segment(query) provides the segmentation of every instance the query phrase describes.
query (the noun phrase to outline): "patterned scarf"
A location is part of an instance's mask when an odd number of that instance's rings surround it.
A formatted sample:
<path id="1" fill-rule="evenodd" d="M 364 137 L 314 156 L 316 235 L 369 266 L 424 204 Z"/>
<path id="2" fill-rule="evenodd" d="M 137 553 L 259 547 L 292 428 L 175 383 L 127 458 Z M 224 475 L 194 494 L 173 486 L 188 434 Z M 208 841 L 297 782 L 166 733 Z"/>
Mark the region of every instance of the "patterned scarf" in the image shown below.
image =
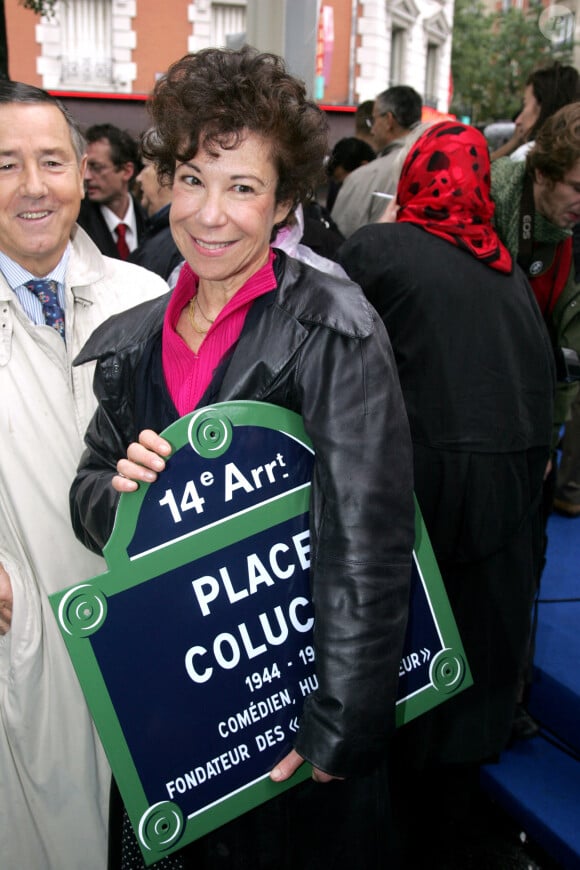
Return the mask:
<path id="1" fill-rule="evenodd" d="M 445 121 L 430 127 L 413 145 L 404 163 L 397 191 L 398 214 L 397 221 L 410 222 L 468 252 L 477 259 L 498 271 L 510 273 L 512 269 L 512 257 L 500 240 L 491 222 L 494 208 L 490 195 L 490 166 L 487 143 L 483 135 L 472 127 L 457 122 Z"/>

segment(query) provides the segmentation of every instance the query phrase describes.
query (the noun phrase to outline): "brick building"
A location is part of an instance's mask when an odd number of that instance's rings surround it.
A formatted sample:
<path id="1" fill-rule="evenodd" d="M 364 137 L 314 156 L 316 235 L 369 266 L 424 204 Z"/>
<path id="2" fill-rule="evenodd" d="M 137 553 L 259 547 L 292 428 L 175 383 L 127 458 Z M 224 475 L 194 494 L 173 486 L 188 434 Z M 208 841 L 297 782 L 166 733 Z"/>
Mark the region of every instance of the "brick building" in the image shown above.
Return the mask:
<path id="1" fill-rule="evenodd" d="M 284 54 L 292 70 L 304 78 L 317 101 L 328 109 L 336 136 L 349 134 L 352 124 L 351 111 L 361 100 L 370 99 L 391 84 L 409 84 L 422 94 L 426 105 L 444 113 L 448 110 L 453 0 L 246 0 L 167 0 L 163 5 L 149 0 L 62 0 L 56 4 L 54 15 L 40 18 L 14 0 L 5 0 L 10 77 L 40 86 L 65 98 L 82 124 L 106 119 L 137 132 L 147 124 L 144 102 L 157 77 L 180 55 L 211 45 L 240 44 L 244 39 L 262 49 Z"/>

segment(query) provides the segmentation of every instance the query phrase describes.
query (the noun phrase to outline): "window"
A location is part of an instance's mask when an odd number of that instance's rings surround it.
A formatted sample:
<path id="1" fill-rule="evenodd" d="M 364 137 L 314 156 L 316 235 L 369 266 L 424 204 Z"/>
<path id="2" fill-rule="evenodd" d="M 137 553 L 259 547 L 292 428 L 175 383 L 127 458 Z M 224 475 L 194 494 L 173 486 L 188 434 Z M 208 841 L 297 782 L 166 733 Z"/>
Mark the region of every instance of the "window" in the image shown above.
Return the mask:
<path id="1" fill-rule="evenodd" d="M 420 12 L 416 0 L 387 0 L 387 7 L 391 20 L 391 47 L 389 77 L 389 85 L 407 84 L 409 77 L 407 50 L 412 31 L 419 18 Z"/>
<path id="2" fill-rule="evenodd" d="M 439 52 L 439 46 L 435 44 L 428 44 L 427 50 L 425 74 L 424 99 L 424 104 L 434 109 L 438 109 L 438 99 L 437 95 L 438 91 Z"/>
<path id="3" fill-rule="evenodd" d="M 213 0 L 211 10 L 211 45 L 217 47 L 227 47 L 227 37 L 245 32 L 246 28 L 246 2 L 217 2 Z"/>
<path id="4" fill-rule="evenodd" d="M 389 79 L 389 86 L 393 86 L 401 83 L 403 76 L 405 46 L 406 30 L 401 28 L 393 28 L 391 39 L 391 49 Z"/>
<path id="5" fill-rule="evenodd" d="M 110 89 L 113 79 L 112 40 L 112 0 L 70 0 L 59 5 L 61 29 L 61 84 L 83 89 Z"/>

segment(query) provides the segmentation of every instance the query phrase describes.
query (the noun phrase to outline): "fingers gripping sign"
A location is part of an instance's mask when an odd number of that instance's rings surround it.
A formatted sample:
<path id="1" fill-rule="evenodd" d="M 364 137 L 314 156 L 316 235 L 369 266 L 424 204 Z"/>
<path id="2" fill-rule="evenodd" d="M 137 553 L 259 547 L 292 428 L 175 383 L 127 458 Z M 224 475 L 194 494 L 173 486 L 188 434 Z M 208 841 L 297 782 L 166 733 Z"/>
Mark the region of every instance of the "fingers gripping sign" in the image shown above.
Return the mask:
<path id="1" fill-rule="evenodd" d="M 303 757 L 298 754 L 295 750 L 291 750 L 276 766 L 271 772 L 270 777 L 275 782 L 281 782 L 291 777 L 304 761 Z M 313 768 L 312 775 L 312 779 L 319 783 L 326 783 L 335 780 L 340 780 L 344 778 L 340 777 L 335 777 L 322 771 L 317 768 Z"/>
<path id="2" fill-rule="evenodd" d="M 113 478 L 112 485 L 117 492 L 132 492 L 137 490 L 140 482 L 150 483 L 156 480 L 158 473 L 165 469 L 165 460 L 171 453 L 171 445 L 164 439 L 151 430 L 143 430 L 139 435 L 139 440 L 130 444 L 127 451 L 127 457 L 119 460 L 117 464 L 117 475 Z"/>

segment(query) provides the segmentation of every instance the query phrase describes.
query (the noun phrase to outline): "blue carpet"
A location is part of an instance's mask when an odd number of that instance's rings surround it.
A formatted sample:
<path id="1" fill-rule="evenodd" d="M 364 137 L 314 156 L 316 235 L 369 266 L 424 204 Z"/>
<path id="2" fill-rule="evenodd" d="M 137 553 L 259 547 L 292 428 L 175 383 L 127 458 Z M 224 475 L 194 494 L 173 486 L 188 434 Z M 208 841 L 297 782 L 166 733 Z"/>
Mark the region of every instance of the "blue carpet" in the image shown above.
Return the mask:
<path id="1" fill-rule="evenodd" d="M 575 603 L 540 604 L 533 679 L 528 706 L 529 712 L 541 725 L 558 736 L 560 740 L 566 743 L 580 755 L 580 602 Z M 578 809 L 580 825 L 580 805 Z"/>
<path id="2" fill-rule="evenodd" d="M 554 515 L 549 520 L 547 563 L 542 577 L 538 608 L 538 624 L 534 662 L 534 675 L 529 702 L 530 713 L 543 725 L 580 754 L 580 524 L 580 520 Z"/>
<path id="3" fill-rule="evenodd" d="M 537 843 L 566 870 L 580 870 L 580 520 L 553 515 L 549 521 L 547 563 L 543 574 L 538 605 L 538 620 L 534 661 L 534 675 L 527 709 L 542 726 L 542 734 L 533 740 L 521 741 L 502 754 L 498 764 L 489 765 L 482 771 L 482 786 L 522 827 Z"/>
<path id="4" fill-rule="evenodd" d="M 580 870 L 580 761 L 571 758 L 541 736 L 531 740 L 521 741 L 502 756 L 499 764 L 486 766 L 482 774 L 482 786 L 500 805 L 517 819 L 524 830 L 567 870 Z"/>

